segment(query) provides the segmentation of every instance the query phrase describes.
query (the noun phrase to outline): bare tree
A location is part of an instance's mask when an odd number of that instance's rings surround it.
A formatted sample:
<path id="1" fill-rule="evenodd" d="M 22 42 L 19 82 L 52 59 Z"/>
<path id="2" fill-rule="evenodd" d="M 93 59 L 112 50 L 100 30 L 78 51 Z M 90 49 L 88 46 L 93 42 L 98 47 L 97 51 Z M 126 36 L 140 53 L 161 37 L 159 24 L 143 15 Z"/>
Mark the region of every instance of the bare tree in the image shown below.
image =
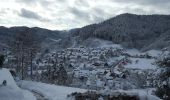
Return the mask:
<path id="1" fill-rule="evenodd" d="M 26 75 L 28 68 L 28 66 L 30 66 L 31 76 L 32 79 L 33 71 L 33 60 L 36 56 L 36 54 L 40 48 L 40 45 L 39 45 L 37 40 L 35 39 L 38 39 L 36 34 L 31 33 L 29 30 L 30 29 L 28 29 L 24 31 L 15 35 L 15 39 L 12 41 L 10 46 L 11 48 L 11 50 L 16 60 L 17 67 L 16 70 L 19 74 L 21 74 L 22 79 L 24 79 L 25 78 L 27 74 Z"/>

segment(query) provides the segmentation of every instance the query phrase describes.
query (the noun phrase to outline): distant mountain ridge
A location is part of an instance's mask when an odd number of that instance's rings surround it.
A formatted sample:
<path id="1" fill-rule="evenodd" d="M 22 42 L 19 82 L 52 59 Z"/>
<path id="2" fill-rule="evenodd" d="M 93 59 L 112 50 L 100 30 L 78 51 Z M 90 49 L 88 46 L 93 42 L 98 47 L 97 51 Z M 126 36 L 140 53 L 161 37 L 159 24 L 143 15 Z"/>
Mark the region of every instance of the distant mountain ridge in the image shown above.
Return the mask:
<path id="1" fill-rule="evenodd" d="M 93 24 L 82 27 L 83 28 L 78 28 L 67 31 L 54 31 L 46 29 L 35 27 L 31 28 L 23 26 L 24 27 L 13 27 L 9 28 L 1 26 L 0 27 L 0 47 L 4 47 L 8 46 L 8 41 L 14 39 L 15 34 L 21 32 L 31 32 L 37 34 L 39 37 L 36 38 L 43 42 L 42 43 L 43 48 L 51 48 L 56 49 L 61 46 L 62 47 L 68 47 L 74 45 L 78 46 L 78 45 L 82 44 L 82 45 L 86 43 L 85 41 L 89 39 L 90 40 L 89 38 L 100 38 L 100 39 L 112 41 L 113 43 L 120 44 L 125 47 L 132 48 L 136 48 L 145 51 L 145 50 L 156 49 L 161 49 L 166 47 L 170 47 L 170 15 L 139 15 L 131 14 L 125 13 L 127 14 L 122 14 L 97 24 Z"/>
<path id="2" fill-rule="evenodd" d="M 80 28 L 73 32 L 71 33 L 75 36 L 81 36 L 79 37 L 83 40 L 85 40 L 91 37 L 95 37 L 103 39 L 112 41 L 115 43 L 121 44 L 126 47 L 133 47 L 142 50 L 157 49 L 161 49 L 165 47 L 170 47 L 170 15 L 139 15 L 131 14 L 125 13 L 127 14 L 122 14 L 107 20 L 98 24 L 94 24 L 90 25 Z"/>
<path id="3" fill-rule="evenodd" d="M 53 40 L 58 40 L 63 38 L 67 35 L 65 33 L 67 32 L 63 31 L 54 31 L 46 29 L 35 27 L 31 28 L 23 26 L 21 27 L 12 27 L 8 28 L 3 26 L 0 26 L 0 49 L 1 47 L 0 52 L 1 50 L 2 49 L 8 47 L 8 43 L 16 37 L 14 36 L 18 33 L 23 33 L 23 32 L 27 33 L 31 33 L 29 32 L 36 34 L 35 36 L 39 36 L 35 38 L 37 38 L 37 41 L 41 42 L 43 48 L 50 48 L 54 47 L 51 45 L 55 45 L 58 46 L 58 42 L 57 44 L 56 41 Z"/>

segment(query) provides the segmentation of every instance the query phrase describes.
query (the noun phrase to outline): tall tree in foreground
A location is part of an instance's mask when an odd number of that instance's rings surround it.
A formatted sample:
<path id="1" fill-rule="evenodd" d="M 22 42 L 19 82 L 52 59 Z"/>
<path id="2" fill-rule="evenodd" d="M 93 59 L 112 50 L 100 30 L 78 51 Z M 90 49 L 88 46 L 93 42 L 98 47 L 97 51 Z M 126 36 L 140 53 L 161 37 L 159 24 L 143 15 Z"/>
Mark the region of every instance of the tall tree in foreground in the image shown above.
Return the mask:
<path id="1" fill-rule="evenodd" d="M 20 74 L 22 79 L 24 79 L 25 78 L 27 74 L 28 66 L 30 66 L 31 76 L 32 78 L 33 64 L 33 59 L 35 58 L 36 54 L 40 48 L 40 47 L 37 41 L 38 38 L 36 34 L 34 34 L 28 29 L 26 29 L 26 30 L 19 33 L 15 35 L 15 38 L 12 42 L 11 40 L 11 45 L 10 45 L 12 53 L 14 56 L 16 60 L 17 67 L 16 68 L 16 72 L 17 70 L 18 74 Z"/>
<path id="2" fill-rule="evenodd" d="M 164 100 L 170 100 L 170 53 L 168 52 L 169 53 L 164 53 L 164 54 L 158 62 L 157 62 L 160 67 L 160 71 L 158 72 L 161 72 L 157 75 L 159 75 L 159 80 L 158 78 L 159 82 L 158 80 L 157 90 L 156 94 L 161 98 Z"/>

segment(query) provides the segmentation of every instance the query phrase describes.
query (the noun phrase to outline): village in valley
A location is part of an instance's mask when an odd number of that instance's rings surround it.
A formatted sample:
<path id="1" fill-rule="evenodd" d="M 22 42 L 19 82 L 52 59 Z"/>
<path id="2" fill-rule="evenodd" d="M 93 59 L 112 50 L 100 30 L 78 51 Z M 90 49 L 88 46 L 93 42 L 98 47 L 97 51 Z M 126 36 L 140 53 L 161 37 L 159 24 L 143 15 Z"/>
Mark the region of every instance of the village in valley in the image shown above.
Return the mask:
<path id="1" fill-rule="evenodd" d="M 129 98 L 129 100 L 146 97 L 151 99 L 160 100 L 154 96 L 156 91 L 155 88 L 156 87 L 163 83 L 161 82 L 159 76 L 162 72 L 159 66 L 159 61 L 163 60 L 170 53 L 166 48 L 161 50 L 150 50 L 145 52 L 141 52 L 136 49 L 129 49 L 125 48 L 118 44 L 114 44 L 110 42 L 98 39 L 94 40 L 98 42 L 102 41 L 102 45 L 100 44 L 93 47 L 87 47 L 83 46 L 66 48 L 67 49 L 55 50 L 47 50 L 43 53 L 38 53 L 32 63 L 32 66 L 28 66 L 21 70 L 21 74 L 16 74 L 15 69 L 17 65 L 16 58 L 7 51 L 4 63 L 4 67 L 8 68 L 20 88 L 33 91 L 34 95 L 39 95 L 42 93 L 46 93 L 42 95 L 55 95 L 56 97 L 52 98 L 52 100 L 57 100 L 54 98 L 58 98 L 56 94 L 48 94 L 49 92 L 48 91 L 55 91 L 57 94 L 60 90 L 56 88 L 60 88 L 62 89 L 67 87 L 71 87 L 67 94 L 67 98 L 73 97 L 77 98 L 76 100 L 82 99 L 79 97 L 86 98 L 101 98 L 108 100 L 105 98 L 110 98 L 109 96 L 117 98 Z M 77 91 L 84 91 L 84 95 L 77 92 Z M 66 98 L 66 94 L 67 93 L 63 92 L 64 94 L 62 98 Z M 43 88 L 49 90 L 45 92 Z M 23 82 L 20 78 L 24 77 Z M 40 82 L 35 84 L 33 81 Z M 56 87 L 58 86 L 66 86 L 64 87 Z M 49 84 L 55 85 L 54 87 L 50 85 Z M 37 96 L 43 98 L 46 97 Z M 24 63 L 27 64 L 27 62 Z"/>
<path id="2" fill-rule="evenodd" d="M 150 53 L 143 53 L 131 54 L 130 49 L 128 53 L 128 51 L 124 49 L 119 46 L 108 47 L 86 48 L 82 47 L 78 48 L 68 48 L 64 50 L 55 52 L 49 53 L 45 55 L 44 59 L 38 60 L 36 63 L 39 69 L 35 70 L 34 71 L 35 79 L 36 77 L 39 81 L 46 82 L 50 82 L 56 84 L 66 85 L 70 86 L 93 90 L 98 90 L 111 89 L 109 90 L 121 89 L 125 90 L 138 88 L 141 87 L 153 86 L 150 84 L 154 84 L 152 75 L 154 70 L 156 69 L 156 65 L 155 61 L 157 56 L 149 54 Z M 60 74 L 63 74 L 60 76 L 60 80 L 59 77 Z M 140 64 L 143 63 L 143 65 Z M 62 68 L 64 69 L 59 69 Z"/>

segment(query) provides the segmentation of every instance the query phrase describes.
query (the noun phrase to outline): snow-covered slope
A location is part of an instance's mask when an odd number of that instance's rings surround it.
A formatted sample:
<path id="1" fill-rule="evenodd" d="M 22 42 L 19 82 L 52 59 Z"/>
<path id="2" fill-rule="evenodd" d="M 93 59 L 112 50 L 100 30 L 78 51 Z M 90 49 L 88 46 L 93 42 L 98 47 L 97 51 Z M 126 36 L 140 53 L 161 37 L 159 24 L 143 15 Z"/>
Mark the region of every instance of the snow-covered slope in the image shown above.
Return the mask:
<path id="1" fill-rule="evenodd" d="M 139 50 L 135 49 L 127 49 L 126 52 L 127 53 L 131 55 L 131 56 L 140 55 L 141 53 Z"/>
<path id="2" fill-rule="evenodd" d="M 16 84 L 8 69 L 3 69 L 5 68 L 1 69 L 0 70 L 0 100 L 36 100 L 36 99 L 31 92 L 24 90 L 20 89 Z M 6 86 L 2 85 L 2 83 L 5 79 L 7 83 L 7 84 Z"/>
<path id="3" fill-rule="evenodd" d="M 11 74 L 8 69 L 2 68 L 4 69 L 0 70 L 0 84 L 2 84 L 5 79 L 7 82 L 7 86 L 18 89 L 18 87 L 15 82 L 12 76 L 11 75 Z"/>
<path id="4" fill-rule="evenodd" d="M 153 59 L 139 58 L 131 58 L 129 59 L 133 62 L 130 64 L 125 65 L 125 68 L 129 68 L 140 69 L 156 69 L 157 68 L 154 64 L 155 60 Z"/>
<path id="5" fill-rule="evenodd" d="M 37 93 L 41 94 L 47 98 L 49 100 L 65 100 L 67 99 L 67 95 L 68 95 L 74 92 L 86 92 L 86 90 L 77 88 L 68 87 L 53 85 L 42 83 L 38 82 L 26 81 L 22 81 L 18 83 L 20 84 L 19 85 L 23 88 L 28 90 L 37 92 Z"/>
<path id="6" fill-rule="evenodd" d="M 156 57 L 160 56 L 162 52 L 159 50 L 151 50 L 144 52 L 147 53 L 151 56 Z"/>

